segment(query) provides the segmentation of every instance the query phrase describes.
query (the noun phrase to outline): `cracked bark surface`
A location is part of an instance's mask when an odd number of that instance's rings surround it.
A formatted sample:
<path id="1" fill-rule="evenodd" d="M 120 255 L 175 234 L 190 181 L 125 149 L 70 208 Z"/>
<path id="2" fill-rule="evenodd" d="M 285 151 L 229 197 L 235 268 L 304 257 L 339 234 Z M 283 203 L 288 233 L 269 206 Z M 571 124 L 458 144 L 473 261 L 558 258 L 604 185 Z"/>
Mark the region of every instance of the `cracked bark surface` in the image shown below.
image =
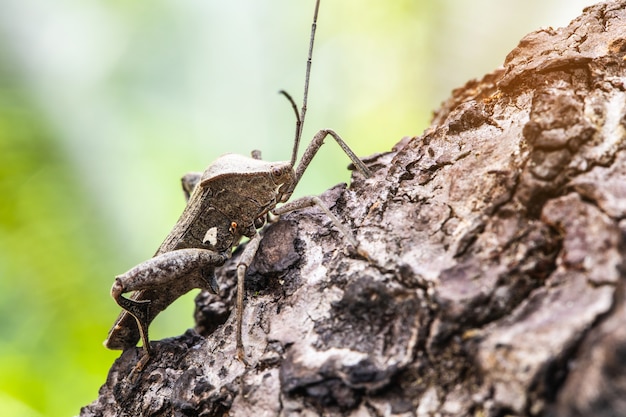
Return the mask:
<path id="1" fill-rule="evenodd" d="M 603 3 L 589 8 L 566 28 L 541 30 L 527 35 L 507 57 L 504 67 L 457 90 L 436 113 L 430 128 L 421 136 L 404 139 L 391 151 L 364 159 L 375 175 L 366 180 L 356 174 L 350 187 L 337 186 L 320 196 L 349 227 L 375 262 L 370 263 L 345 251 L 345 242 L 326 217 L 315 208 L 293 212 L 265 228 L 260 250 L 248 273 L 244 333 L 249 369 L 235 359 L 233 298 L 237 255 L 217 272 L 222 296 L 201 293 L 196 300 L 196 328 L 179 337 L 153 342 L 155 355 L 142 372 L 130 375 L 141 354 L 140 348 L 125 351 L 113 365 L 97 400 L 82 409 L 81 416 L 247 416 L 251 415 L 440 416 L 626 416 L 626 300 L 624 261 L 626 239 L 626 0 Z"/>

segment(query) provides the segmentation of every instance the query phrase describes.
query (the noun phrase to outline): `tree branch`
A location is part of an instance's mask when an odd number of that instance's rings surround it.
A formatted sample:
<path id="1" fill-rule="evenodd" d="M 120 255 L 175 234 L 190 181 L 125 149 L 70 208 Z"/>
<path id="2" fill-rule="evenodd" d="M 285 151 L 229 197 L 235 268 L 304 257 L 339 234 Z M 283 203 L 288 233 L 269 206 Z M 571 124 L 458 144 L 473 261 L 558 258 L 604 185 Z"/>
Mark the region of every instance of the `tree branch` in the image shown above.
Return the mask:
<path id="1" fill-rule="evenodd" d="M 141 373 L 129 378 L 141 351 L 129 349 L 115 362 L 97 400 L 81 410 L 81 416 L 362 415 L 451 416 L 626 415 L 626 373 L 622 352 L 626 351 L 624 264 L 626 200 L 626 0 L 593 5 L 566 28 L 541 30 L 526 36 L 507 58 L 504 67 L 455 91 L 434 117 L 433 123 L 423 136 L 403 139 L 392 151 L 365 159 L 374 176 L 368 180 L 356 175 L 349 189 L 338 185 L 320 197 L 356 234 L 357 240 L 373 259 L 372 263 L 347 251 L 343 237 L 316 207 L 291 213 L 265 228 L 260 250 L 249 270 L 243 336 L 250 369 L 235 359 L 234 314 L 231 314 L 237 253 L 219 272 L 221 297 L 201 293 L 197 300 L 197 329 L 154 344 L 155 356 Z"/>

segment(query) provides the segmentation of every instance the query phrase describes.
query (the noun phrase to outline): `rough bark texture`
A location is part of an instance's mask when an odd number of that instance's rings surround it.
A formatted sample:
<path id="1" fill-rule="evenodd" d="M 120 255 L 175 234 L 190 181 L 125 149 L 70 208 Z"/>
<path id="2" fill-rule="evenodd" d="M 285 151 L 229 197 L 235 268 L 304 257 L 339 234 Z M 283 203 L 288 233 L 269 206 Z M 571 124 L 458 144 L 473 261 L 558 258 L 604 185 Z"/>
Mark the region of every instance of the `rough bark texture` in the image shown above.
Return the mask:
<path id="1" fill-rule="evenodd" d="M 623 267 L 626 235 L 626 0 L 593 5 L 566 28 L 541 30 L 526 36 L 507 58 L 504 68 L 459 88 L 444 104 L 423 136 L 404 139 L 392 151 L 365 159 L 376 174 L 368 181 L 356 175 L 350 188 L 336 186 L 321 197 L 347 223 L 373 258 L 372 264 L 346 250 L 343 238 L 316 208 L 290 213 L 265 229 L 261 248 L 249 272 L 243 331 L 250 368 L 235 360 L 233 297 L 235 257 L 218 271 L 222 297 L 202 293 L 197 300 L 197 328 L 181 336 L 153 343 L 156 355 L 141 373 L 131 373 L 142 351 L 129 349 L 114 363 L 96 401 L 82 409 L 81 416 L 399 415 L 404 416 L 605 416 L 626 415 L 626 291 Z"/>

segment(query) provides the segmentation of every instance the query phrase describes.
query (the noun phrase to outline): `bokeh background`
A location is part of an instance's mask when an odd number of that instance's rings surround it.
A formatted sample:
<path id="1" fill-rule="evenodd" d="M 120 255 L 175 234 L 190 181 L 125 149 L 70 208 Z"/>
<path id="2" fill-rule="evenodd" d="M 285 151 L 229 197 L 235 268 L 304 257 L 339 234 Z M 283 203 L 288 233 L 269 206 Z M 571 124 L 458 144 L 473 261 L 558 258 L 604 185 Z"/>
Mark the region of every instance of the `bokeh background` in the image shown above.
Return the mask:
<path id="1" fill-rule="evenodd" d="M 277 91 L 285 88 L 300 101 L 314 0 L 271 0 L 133 0 L 0 0 L 0 416 L 65 416 L 78 414 L 80 408 L 93 400 L 118 352 L 107 351 L 101 344 L 119 311 L 109 294 L 113 277 L 152 255 L 185 206 L 178 179 L 189 170 L 201 170 L 221 153 L 246 153 L 260 148 L 265 159 L 284 160 L 290 156 L 294 122 L 293 112 Z M 385 151 L 404 136 L 421 134 L 433 111 L 452 89 L 495 69 L 523 35 L 541 27 L 564 26 L 593 1 L 571 0 L 440 0 L 323 0 L 320 12 L 304 143 L 320 128 L 332 127 L 361 155 Z M 347 159 L 330 139 L 306 174 L 296 195 L 315 194 L 348 178 Z M 157 318 L 150 331 L 154 339 L 178 335 L 192 326 L 193 297 L 191 293 Z"/>

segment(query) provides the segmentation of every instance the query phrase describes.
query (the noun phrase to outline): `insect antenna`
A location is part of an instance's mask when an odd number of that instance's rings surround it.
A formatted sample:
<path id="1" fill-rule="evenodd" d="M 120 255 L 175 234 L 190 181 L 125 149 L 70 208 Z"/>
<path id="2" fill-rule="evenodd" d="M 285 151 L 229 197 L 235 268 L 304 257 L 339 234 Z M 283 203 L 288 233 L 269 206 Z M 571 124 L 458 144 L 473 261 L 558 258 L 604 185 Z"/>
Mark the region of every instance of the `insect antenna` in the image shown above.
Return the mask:
<path id="1" fill-rule="evenodd" d="M 297 107 L 292 97 L 284 91 L 280 91 L 291 103 L 296 113 L 297 122 L 296 123 L 296 131 L 291 160 L 291 166 L 294 166 L 296 162 L 299 144 L 302 134 L 307 107 L 307 103 L 309 86 L 310 74 L 311 70 L 314 41 L 317 23 L 318 12 L 320 3 L 320 0 L 316 0 L 314 15 L 311 30 L 309 49 L 306 68 L 303 101 L 299 116 L 298 117 Z"/>
<path id="2" fill-rule="evenodd" d="M 296 129 L 294 141 L 294 146 L 292 151 L 291 166 L 293 167 L 295 163 L 297 156 L 298 147 L 300 139 L 301 133 L 301 126 L 302 124 L 297 105 L 291 95 L 284 90 L 280 90 L 279 93 L 286 97 L 289 102 L 290 102 L 295 114 L 296 118 Z"/>

